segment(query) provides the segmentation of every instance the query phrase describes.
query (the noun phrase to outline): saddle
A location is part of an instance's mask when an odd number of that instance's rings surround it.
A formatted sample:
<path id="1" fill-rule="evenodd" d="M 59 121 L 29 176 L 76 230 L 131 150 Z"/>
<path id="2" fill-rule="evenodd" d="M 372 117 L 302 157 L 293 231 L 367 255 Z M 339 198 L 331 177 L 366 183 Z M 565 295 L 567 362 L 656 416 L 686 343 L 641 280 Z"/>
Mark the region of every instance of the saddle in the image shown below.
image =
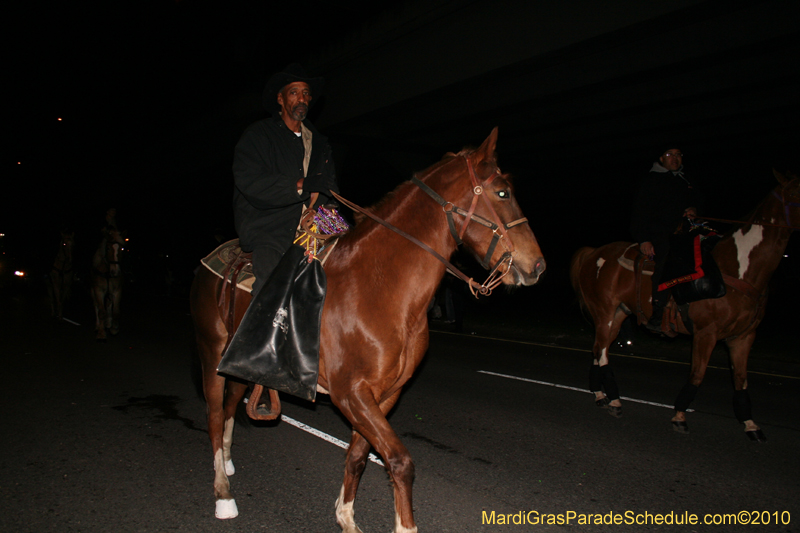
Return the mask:
<path id="1" fill-rule="evenodd" d="M 636 302 L 636 309 L 631 311 L 636 312 L 637 324 L 644 325 L 648 320 L 643 311 L 642 304 L 642 282 L 643 276 L 653 276 L 655 262 L 649 259 L 639 251 L 638 244 L 634 243 L 629 246 L 617 260 L 618 264 L 625 269 L 634 273 Z M 662 333 L 668 337 L 674 337 L 678 335 L 678 318 L 679 314 L 682 321 L 687 330 L 692 331 L 692 324 L 688 314 L 688 304 L 679 306 L 671 295 L 668 303 L 664 310 L 661 327 Z"/>
<path id="2" fill-rule="evenodd" d="M 302 317 L 306 307 L 313 307 L 310 302 L 300 303 L 296 324 L 309 323 L 298 332 L 290 332 L 309 346 L 294 346 L 295 350 L 284 351 L 281 343 L 261 338 L 263 311 L 261 307 L 272 299 L 279 298 L 282 304 L 288 304 L 286 290 L 301 295 L 307 290 L 313 292 L 310 286 L 293 286 L 290 276 L 275 286 L 276 293 L 260 291 L 258 310 L 253 312 L 255 319 L 246 320 L 251 308 L 235 332 L 235 301 L 237 289 L 252 293 L 254 278 L 251 253 L 242 252 L 237 238 L 223 244 L 201 260 L 202 264 L 223 280 L 217 304 L 225 317 L 228 338 L 219 370 L 252 383 L 252 391 L 246 402 L 248 415 L 255 420 L 273 420 L 280 416 L 281 407 L 277 389 L 313 401 L 313 384 L 316 384 L 317 362 L 309 359 L 315 353 L 318 360 L 319 324 L 322 303 L 317 301 L 318 312 L 316 317 Z M 318 272 L 342 235 L 348 227 L 345 221 L 332 209 L 320 207 L 316 210 L 306 210 L 302 216 L 293 246 L 282 261 L 309 263 L 319 261 Z M 320 273 L 323 285 L 314 289 L 324 297 L 324 273 Z M 265 387 L 269 392 L 269 403 L 260 402 Z M 228 350 L 233 348 L 232 344 L 236 345 L 236 355 L 228 357 Z M 273 372 L 277 377 L 258 384 Z M 282 308 L 277 311 L 286 313 L 286 309 Z"/>

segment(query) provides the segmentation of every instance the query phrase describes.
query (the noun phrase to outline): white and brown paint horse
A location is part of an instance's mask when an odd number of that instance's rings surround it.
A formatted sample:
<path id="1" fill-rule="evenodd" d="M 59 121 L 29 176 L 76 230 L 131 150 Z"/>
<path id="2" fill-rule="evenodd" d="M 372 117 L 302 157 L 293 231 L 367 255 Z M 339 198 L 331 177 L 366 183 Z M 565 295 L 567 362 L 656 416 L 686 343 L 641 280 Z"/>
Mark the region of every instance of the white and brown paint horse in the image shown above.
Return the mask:
<path id="1" fill-rule="evenodd" d="M 91 292 L 96 314 L 96 340 L 101 341 L 107 341 L 106 329 L 113 335 L 117 334 L 119 330 L 120 305 L 123 279 L 120 263 L 120 256 L 123 246 L 123 239 L 120 232 L 111 225 L 103 229 L 103 238 L 92 259 Z"/>
<path id="2" fill-rule="evenodd" d="M 693 335 L 692 361 L 689 379 L 676 399 L 673 426 L 676 431 L 687 433 L 686 412 L 704 378 L 711 353 L 717 342 L 723 339 L 729 348 L 734 384 L 733 404 L 736 417 L 743 424 L 747 436 L 756 442 L 765 440 L 764 434 L 753 420 L 747 386 L 747 365 L 749 353 L 765 310 L 768 284 L 782 257 L 792 232 L 800 227 L 800 177 L 774 172 L 779 183 L 744 220 L 725 234 L 712 252 L 728 287 L 723 298 L 702 300 L 689 304 L 688 315 L 693 325 L 690 332 L 678 314 L 678 332 Z M 622 267 L 619 260 L 623 256 L 631 259 L 639 253 L 637 245 L 627 242 L 616 242 L 595 249 L 586 247 L 577 251 L 571 262 L 571 281 L 583 307 L 591 316 L 595 325 L 594 358 L 591 374 L 591 390 L 595 392 L 597 405 L 608 409 L 617 416 L 621 408 L 619 393 L 609 361 L 609 347 L 616 337 L 623 321 L 640 305 L 646 317 L 652 313 L 650 279 L 643 283 L 638 303 L 633 271 Z"/>
<path id="3" fill-rule="evenodd" d="M 326 261 L 327 292 L 322 315 L 318 384 L 353 427 L 346 459 L 344 480 L 335 505 L 335 520 L 346 533 L 360 533 L 354 519 L 354 500 L 371 446 L 382 457 L 393 485 L 395 506 L 395 533 L 416 533 L 411 494 L 415 468 L 409 453 L 386 418 L 426 352 L 429 339 L 427 309 L 445 273 L 445 265 L 419 246 L 365 217 L 341 239 Z M 546 266 L 535 237 L 515 199 L 511 178 L 501 173 L 495 160 L 496 128 L 479 148 L 449 155 L 419 175 L 420 184 L 408 180 L 371 209 L 372 213 L 423 242 L 446 259 L 454 253 L 458 245 L 449 228 L 446 212 L 451 211 L 466 247 L 505 274 L 501 283 L 514 286 L 536 284 Z M 203 372 L 203 383 L 215 469 L 214 488 L 217 518 L 233 518 L 239 513 L 228 481 L 234 470 L 231 453 L 235 412 L 247 389 L 247 383 L 228 380 L 216 371 L 229 334 L 226 324 L 227 294 L 220 295 L 222 279 L 202 267 L 192 285 L 191 308 Z M 249 304 L 251 294 L 236 288 L 234 329 Z M 444 208 L 428 195 L 433 192 L 447 203 Z M 472 204 L 472 210 L 457 214 L 452 210 Z"/>
<path id="4" fill-rule="evenodd" d="M 47 284 L 51 310 L 51 315 L 60 321 L 63 320 L 63 312 L 64 306 L 71 293 L 71 287 L 74 279 L 73 256 L 74 245 L 75 239 L 74 232 L 70 230 L 62 230 L 59 246 L 53 266 L 47 278 Z"/>

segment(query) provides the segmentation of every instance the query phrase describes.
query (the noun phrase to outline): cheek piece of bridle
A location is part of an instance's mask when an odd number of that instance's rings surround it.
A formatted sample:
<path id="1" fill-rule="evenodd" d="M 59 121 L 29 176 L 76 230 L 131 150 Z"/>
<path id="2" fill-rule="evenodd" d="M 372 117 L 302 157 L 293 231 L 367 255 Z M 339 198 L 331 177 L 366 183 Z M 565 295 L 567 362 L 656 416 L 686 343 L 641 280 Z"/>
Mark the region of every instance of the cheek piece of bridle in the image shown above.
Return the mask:
<path id="1" fill-rule="evenodd" d="M 352 209 L 360 212 L 425 249 L 445 265 L 452 274 L 466 282 L 474 296 L 491 294 L 492 290 L 500 284 L 502 279 L 511 269 L 515 248 L 511 239 L 506 230 L 528 221 L 525 217 L 506 223 L 502 222 L 488 199 L 483 193 L 485 188 L 500 174 L 499 168 L 480 186 L 469 158 L 462 156 L 466 160 L 472 182 L 473 199 L 469 210 L 465 210 L 444 199 L 419 179 L 413 176 L 411 181 L 443 207 L 451 234 L 458 245 L 463 243 L 463 236 L 471 220 L 492 230 L 494 235 L 484 258 L 481 262 L 483 267 L 489 269 L 491 258 L 499 241 L 502 242 L 506 250 L 491 269 L 489 275 L 482 285 L 467 276 L 440 254 L 419 240 L 371 213 L 331 191 L 335 198 Z M 481 197 L 495 220 L 495 223 L 474 213 L 479 199 Z M 460 232 L 457 231 L 453 215 L 455 213 L 466 218 Z M 500 269 L 503 264 L 508 265 L 501 273 Z"/>

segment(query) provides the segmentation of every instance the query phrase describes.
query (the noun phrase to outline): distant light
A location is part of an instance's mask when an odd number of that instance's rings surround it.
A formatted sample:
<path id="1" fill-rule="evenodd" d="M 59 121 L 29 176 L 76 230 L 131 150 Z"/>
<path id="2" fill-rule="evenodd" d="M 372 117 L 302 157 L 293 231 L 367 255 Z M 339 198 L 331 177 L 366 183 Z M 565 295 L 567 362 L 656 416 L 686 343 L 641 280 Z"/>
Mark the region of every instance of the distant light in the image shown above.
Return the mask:
<path id="1" fill-rule="evenodd" d="M 60 117 L 56 120 L 61 121 L 62 121 L 62 118 Z"/>
<path id="2" fill-rule="evenodd" d="M 0 238 L 5 237 L 5 234 L 4 233 L 0 233 Z"/>
<path id="3" fill-rule="evenodd" d="M 783 254 L 785 255 L 782 257 L 787 258 L 789 257 L 788 254 Z"/>
<path id="4" fill-rule="evenodd" d="M 125 242 L 129 242 L 129 238 L 125 238 Z"/>
<path id="5" fill-rule="evenodd" d="M 628 345 L 632 345 L 632 341 L 629 340 L 625 343 Z"/>
<path id="6" fill-rule="evenodd" d="M 22 162 L 18 162 L 18 165 L 22 164 L 20 163 Z"/>
<path id="7" fill-rule="evenodd" d="M 24 277 L 25 275 L 26 274 L 22 271 L 18 271 L 18 270 L 14 272 L 14 275 L 20 277 Z"/>

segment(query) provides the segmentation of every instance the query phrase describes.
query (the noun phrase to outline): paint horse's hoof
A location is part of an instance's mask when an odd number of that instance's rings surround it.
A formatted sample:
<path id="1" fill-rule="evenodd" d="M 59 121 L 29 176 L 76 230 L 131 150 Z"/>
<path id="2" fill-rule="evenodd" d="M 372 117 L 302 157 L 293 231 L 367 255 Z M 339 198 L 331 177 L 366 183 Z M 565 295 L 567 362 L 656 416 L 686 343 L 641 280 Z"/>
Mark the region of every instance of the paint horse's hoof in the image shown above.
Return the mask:
<path id="1" fill-rule="evenodd" d="M 236 504 L 235 499 L 231 499 L 227 500 L 221 499 L 216 501 L 216 505 L 215 514 L 216 518 L 221 519 L 229 519 L 234 518 L 238 516 L 238 509 Z"/>
<path id="2" fill-rule="evenodd" d="M 687 422 L 683 421 L 672 421 L 672 424 L 673 430 L 679 433 L 685 434 L 689 434 L 689 431 Z"/>
<path id="3" fill-rule="evenodd" d="M 761 443 L 768 441 L 765 435 L 760 428 L 759 430 L 746 431 L 745 433 L 749 440 L 757 442 L 763 442 Z"/>
<path id="4" fill-rule="evenodd" d="M 610 405 L 611 400 L 607 397 L 602 398 L 595 401 L 596 406 L 607 410 L 608 414 L 616 418 L 620 418 L 622 415 L 622 406 L 614 406 Z"/>

